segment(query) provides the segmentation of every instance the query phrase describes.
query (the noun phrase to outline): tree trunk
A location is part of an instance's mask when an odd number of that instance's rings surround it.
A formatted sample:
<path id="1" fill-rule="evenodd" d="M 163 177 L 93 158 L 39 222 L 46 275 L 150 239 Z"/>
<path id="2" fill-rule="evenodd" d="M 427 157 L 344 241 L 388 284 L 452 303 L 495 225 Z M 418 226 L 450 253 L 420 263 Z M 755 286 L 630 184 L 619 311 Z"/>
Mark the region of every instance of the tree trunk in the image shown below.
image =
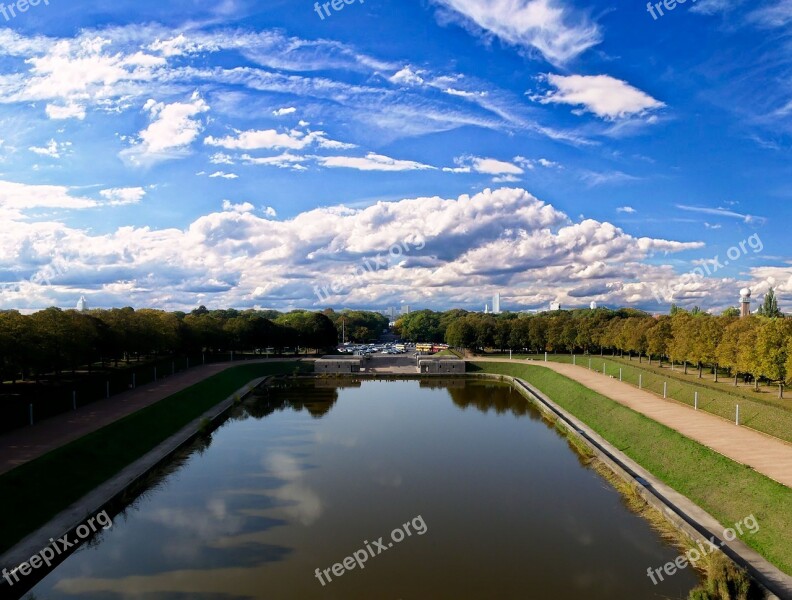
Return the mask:
<path id="1" fill-rule="evenodd" d="M 686 361 L 684 361 L 684 374 L 687 375 L 688 373 L 688 362 Z"/>
<path id="2" fill-rule="evenodd" d="M 699 362 L 698 369 L 698 378 L 701 379 L 703 378 L 703 363 Z"/>

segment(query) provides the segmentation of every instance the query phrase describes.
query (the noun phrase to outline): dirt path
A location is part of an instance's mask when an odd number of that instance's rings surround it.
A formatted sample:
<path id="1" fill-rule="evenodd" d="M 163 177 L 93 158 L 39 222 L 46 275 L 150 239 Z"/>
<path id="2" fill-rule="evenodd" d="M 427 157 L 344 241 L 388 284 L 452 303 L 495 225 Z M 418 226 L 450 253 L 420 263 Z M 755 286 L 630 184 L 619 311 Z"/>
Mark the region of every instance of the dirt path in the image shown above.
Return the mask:
<path id="1" fill-rule="evenodd" d="M 133 390 L 113 396 L 108 400 L 101 400 L 69 412 L 40 422 L 33 426 L 0 435 L 0 476 L 16 467 L 92 432 L 225 370 L 231 367 L 267 361 L 266 360 L 220 363 L 195 367 Z M 295 359 L 270 359 L 270 362 Z"/>
<path id="2" fill-rule="evenodd" d="M 718 417 L 661 397 L 651 392 L 640 390 L 631 385 L 583 367 L 566 364 L 525 360 L 493 359 L 474 359 L 480 362 L 512 362 L 548 368 L 580 383 L 590 389 L 671 428 L 692 439 L 739 463 L 744 464 L 792 489 L 792 445 L 782 441 L 724 420 Z"/>

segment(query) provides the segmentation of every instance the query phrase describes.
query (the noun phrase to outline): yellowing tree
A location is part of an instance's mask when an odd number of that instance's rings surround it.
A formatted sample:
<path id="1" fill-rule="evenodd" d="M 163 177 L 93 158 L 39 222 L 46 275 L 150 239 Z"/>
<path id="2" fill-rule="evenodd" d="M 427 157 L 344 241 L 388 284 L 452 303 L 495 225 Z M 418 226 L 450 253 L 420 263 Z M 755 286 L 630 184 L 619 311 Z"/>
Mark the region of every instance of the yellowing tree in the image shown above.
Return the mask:
<path id="1" fill-rule="evenodd" d="M 785 377 L 787 353 L 786 343 L 789 328 L 784 319 L 774 318 L 770 319 L 764 319 L 758 334 L 757 344 L 762 376 L 772 381 L 783 381 Z"/>

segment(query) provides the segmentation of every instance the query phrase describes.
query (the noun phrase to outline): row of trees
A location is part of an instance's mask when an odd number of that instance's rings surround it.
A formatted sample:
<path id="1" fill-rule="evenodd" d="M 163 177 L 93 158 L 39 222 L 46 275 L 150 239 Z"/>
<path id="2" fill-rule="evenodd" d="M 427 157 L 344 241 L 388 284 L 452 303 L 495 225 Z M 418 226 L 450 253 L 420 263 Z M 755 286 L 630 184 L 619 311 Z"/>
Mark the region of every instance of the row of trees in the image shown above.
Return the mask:
<path id="1" fill-rule="evenodd" d="M 91 370 L 95 364 L 105 365 L 151 357 L 199 354 L 203 352 L 263 352 L 270 347 L 279 354 L 286 349 L 304 348 L 323 351 L 335 348 L 343 326 L 349 339 L 364 341 L 377 338 L 389 321 L 381 315 L 356 311 L 337 313 L 331 310 L 321 313 L 298 311 L 283 314 L 275 311 L 208 310 L 201 307 L 189 313 L 129 308 L 83 312 L 51 308 L 27 316 L 15 311 L 0 312 L 0 381 L 13 381 L 85 368 Z"/>
<path id="2" fill-rule="evenodd" d="M 696 366 L 700 377 L 706 367 L 718 378 L 719 369 L 727 369 L 735 378 L 740 375 L 757 381 L 761 378 L 777 382 L 792 381 L 792 319 L 785 318 L 777 312 L 775 316 L 756 315 L 741 319 L 731 310 L 717 317 L 697 310 L 689 311 L 675 308 L 670 315 L 655 317 L 634 309 L 609 310 L 603 309 L 548 312 L 533 315 L 512 313 L 489 315 L 456 310 L 440 313 L 421 311 L 405 316 L 395 324 L 402 336 L 411 341 L 444 341 L 451 346 L 473 350 L 497 349 L 529 352 L 582 353 L 615 353 L 632 357 L 673 361 L 684 365 L 685 370 L 691 365 Z"/>

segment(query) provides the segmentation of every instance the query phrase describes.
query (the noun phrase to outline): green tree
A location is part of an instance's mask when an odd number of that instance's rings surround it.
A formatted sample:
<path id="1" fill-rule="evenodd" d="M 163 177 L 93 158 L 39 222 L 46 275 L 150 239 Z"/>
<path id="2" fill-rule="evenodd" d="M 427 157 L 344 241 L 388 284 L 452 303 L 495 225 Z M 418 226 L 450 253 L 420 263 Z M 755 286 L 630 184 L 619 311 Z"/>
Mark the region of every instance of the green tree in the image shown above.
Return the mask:
<path id="1" fill-rule="evenodd" d="M 663 315 L 659 318 L 654 326 L 647 330 L 647 351 L 651 364 L 652 356 L 657 356 L 661 362 L 663 357 L 668 355 L 670 345 L 672 337 L 671 317 Z"/>
<path id="2" fill-rule="evenodd" d="M 781 317 L 782 314 L 778 306 L 778 304 L 774 289 L 770 288 L 768 292 L 765 294 L 763 302 L 759 309 L 759 315 L 774 318 Z"/>
<path id="3" fill-rule="evenodd" d="M 771 381 L 784 381 L 786 372 L 787 350 L 787 341 L 789 337 L 789 324 L 783 319 L 763 319 L 757 337 L 757 342 L 761 373 L 764 377 Z"/>

